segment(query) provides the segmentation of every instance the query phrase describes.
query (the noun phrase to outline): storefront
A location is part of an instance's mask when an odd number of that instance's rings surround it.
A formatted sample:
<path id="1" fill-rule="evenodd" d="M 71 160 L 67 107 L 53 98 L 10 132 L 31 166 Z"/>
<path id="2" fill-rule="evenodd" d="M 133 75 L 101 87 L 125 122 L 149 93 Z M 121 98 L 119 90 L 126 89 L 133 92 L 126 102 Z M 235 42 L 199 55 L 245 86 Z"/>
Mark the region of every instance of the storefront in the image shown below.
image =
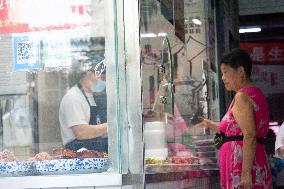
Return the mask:
<path id="1" fill-rule="evenodd" d="M 215 9 L 211 1 L 124 0 L 125 1 L 76 0 L 40 1 L 36 0 L 0 0 L 0 103 L 1 107 L 0 162 L 0 188 L 97 188 L 101 189 L 136 188 L 176 188 L 218 188 L 217 153 L 212 144 L 212 135 L 209 131 L 193 127 L 203 116 L 219 121 L 220 113 L 219 102 L 218 67 L 216 55 L 215 26 Z M 108 148 L 104 151 L 86 149 L 72 150 L 66 147 L 70 142 L 65 137 L 61 115 L 72 110 L 73 100 L 66 109 L 61 109 L 63 96 L 91 70 L 99 80 L 106 81 L 106 88 L 95 93 L 94 107 L 106 104 L 104 115 L 98 113 L 95 125 L 107 124 L 107 139 Z M 83 123 L 73 121 L 75 128 Z M 107 98 L 98 98 L 103 94 Z M 107 122 L 102 117 L 107 117 Z"/>

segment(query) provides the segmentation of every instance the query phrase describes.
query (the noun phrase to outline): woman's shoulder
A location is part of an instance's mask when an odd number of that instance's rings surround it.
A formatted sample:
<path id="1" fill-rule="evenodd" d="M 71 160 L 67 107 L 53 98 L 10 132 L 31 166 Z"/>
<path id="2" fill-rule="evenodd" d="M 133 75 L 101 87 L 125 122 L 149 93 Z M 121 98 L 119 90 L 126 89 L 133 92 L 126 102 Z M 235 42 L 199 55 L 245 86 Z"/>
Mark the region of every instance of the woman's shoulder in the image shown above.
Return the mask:
<path id="1" fill-rule="evenodd" d="M 239 92 L 245 95 L 249 98 L 253 105 L 255 110 L 259 110 L 261 106 L 263 111 L 267 111 L 269 110 L 266 98 L 264 94 L 260 88 L 255 86 L 252 86 L 244 88 Z"/>
<path id="2" fill-rule="evenodd" d="M 240 93 L 244 93 L 252 98 L 259 97 L 265 97 L 263 92 L 259 87 L 255 86 L 247 86 L 249 87 L 244 87 L 239 90 Z"/>
<path id="3" fill-rule="evenodd" d="M 234 99 L 234 104 L 242 105 L 243 104 L 247 105 L 251 103 L 248 102 L 251 102 L 251 98 L 250 95 L 247 94 L 247 93 L 240 91 L 236 93 Z"/>

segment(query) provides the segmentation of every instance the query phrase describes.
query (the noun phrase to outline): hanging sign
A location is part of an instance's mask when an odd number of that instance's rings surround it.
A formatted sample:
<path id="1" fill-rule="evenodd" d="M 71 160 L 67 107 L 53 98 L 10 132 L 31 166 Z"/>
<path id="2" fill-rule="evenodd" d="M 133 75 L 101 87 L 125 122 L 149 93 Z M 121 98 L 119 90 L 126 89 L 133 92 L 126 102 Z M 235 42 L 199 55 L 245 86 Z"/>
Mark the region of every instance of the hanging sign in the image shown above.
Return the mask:
<path id="1" fill-rule="evenodd" d="M 264 43 L 242 43 L 241 42 L 240 47 L 246 50 L 250 55 L 253 61 L 254 62 L 268 64 L 284 64 L 284 43 L 266 43 L 262 42 Z"/>
<path id="2" fill-rule="evenodd" d="M 50 2 L 49 0 L 0 0 L 0 34 L 29 32 L 34 31 L 53 30 L 70 29 L 81 26 L 89 26 L 91 22 L 92 18 L 91 11 L 91 0 L 80 0 L 76 1 L 64 0 L 58 0 Z"/>

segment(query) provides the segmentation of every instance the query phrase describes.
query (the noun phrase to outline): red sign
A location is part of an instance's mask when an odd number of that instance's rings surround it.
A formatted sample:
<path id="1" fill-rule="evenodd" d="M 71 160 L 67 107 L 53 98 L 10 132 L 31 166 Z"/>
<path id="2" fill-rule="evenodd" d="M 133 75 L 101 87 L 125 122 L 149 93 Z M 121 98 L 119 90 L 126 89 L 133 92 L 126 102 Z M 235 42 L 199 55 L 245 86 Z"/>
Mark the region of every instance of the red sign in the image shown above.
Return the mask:
<path id="1" fill-rule="evenodd" d="M 80 26 L 86 26 L 90 25 L 91 19 L 88 9 L 91 5 L 86 3 L 87 1 L 82 0 L 75 4 L 68 0 L 58 0 L 50 2 L 49 0 L 44 1 L 32 0 L 0 0 L 0 34 L 13 33 L 20 33 L 33 31 L 52 30 L 65 29 L 69 29 L 74 28 Z"/>
<path id="2" fill-rule="evenodd" d="M 253 62 L 257 63 L 274 64 L 284 64 L 284 43 L 242 43 L 241 42 L 240 47 L 246 50 L 250 55 L 253 61 Z"/>

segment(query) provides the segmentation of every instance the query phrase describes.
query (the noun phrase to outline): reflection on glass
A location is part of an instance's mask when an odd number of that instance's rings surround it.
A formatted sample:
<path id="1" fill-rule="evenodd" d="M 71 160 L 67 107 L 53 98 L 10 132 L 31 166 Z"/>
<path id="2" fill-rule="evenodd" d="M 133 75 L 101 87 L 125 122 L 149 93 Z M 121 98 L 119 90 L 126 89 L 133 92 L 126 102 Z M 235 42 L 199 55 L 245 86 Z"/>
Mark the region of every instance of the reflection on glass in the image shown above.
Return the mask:
<path id="1" fill-rule="evenodd" d="M 152 0 L 141 1 L 140 8 L 142 22 L 141 26 L 141 55 L 143 86 L 143 104 L 145 147 L 145 167 L 146 173 L 153 175 L 162 173 L 192 171 L 207 169 L 213 169 L 217 167 L 216 153 L 209 135 L 204 135 L 204 129 L 195 129 L 193 126 L 208 117 L 211 108 L 208 104 L 211 83 L 208 78 L 205 78 L 204 73 L 208 76 L 207 70 L 203 66 L 209 58 L 206 52 L 207 48 L 206 20 L 204 20 L 206 14 L 203 9 L 204 5 L 204 1 L 176 1 L 164 0 L 158 1 Z M 163 44 L 165 37 L 170 41 L 169 45 Z M 192 18 L 198 19 L 200 22 L 193 23 Z M 206 155 L 206 149 L 211 150 Z"/>
<path id="2" fill-rule="evenodd" d="M 104 2 L 99 0 L 81 0 L 77 1 L 63 0 L 51 2 L 43 0 L 39 1 L 33 0 L 10 1 L 0 1 L 1 22 L 0 33 L 0 57 L 1 61 L 0 70 L 0 113 L 1 117 L 0 138 L 0 176 L 19 176 L 49 174 L 61 174 L 99 172 L 106 171 L 108 167 L 107 159 L 108 155 L 107 120 L 106 79 L 105 44 L 104 21 Z"/>

